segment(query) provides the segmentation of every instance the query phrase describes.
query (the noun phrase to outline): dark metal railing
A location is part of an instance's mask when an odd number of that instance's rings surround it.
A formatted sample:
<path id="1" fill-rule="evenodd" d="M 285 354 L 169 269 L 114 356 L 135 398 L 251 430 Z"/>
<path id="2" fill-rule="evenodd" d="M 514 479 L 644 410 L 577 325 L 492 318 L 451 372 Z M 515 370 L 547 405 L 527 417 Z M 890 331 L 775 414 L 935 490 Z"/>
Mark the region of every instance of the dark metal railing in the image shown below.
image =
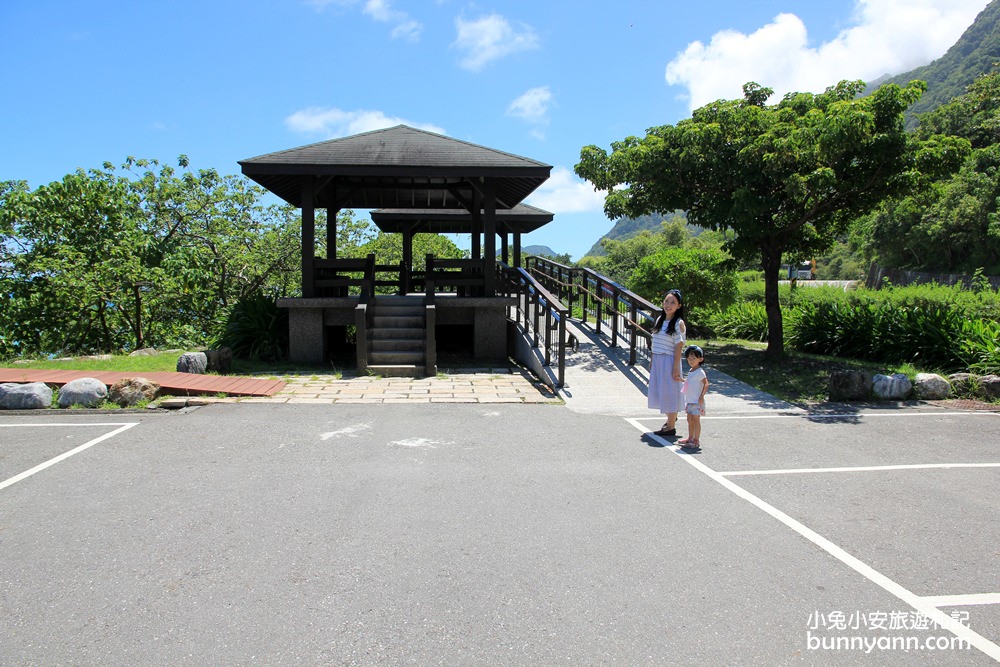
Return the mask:
<path id="1" fill-rule="evenodd" d="M 620 339 L 629 349 L 629 365 L 634 365 L 639 358 L 649 359 L 651 352 L 651 327 L 661 308 L 592 269 L 571 267 L 538 256 L 529 256 L 526 260 L 527 269 L 541 284 L 567 302 L 574 316 L 578 316 L 584 324 L 592 317 L 596 334 L 609 336 L 611 348 L 618 346 Z"/>
<path id="2" fill-rule="evenodd" d="M 566 323 L 570 315 L 570 309 L 525 269 L 509 267 L 498 262 L 498 285 L 510 296 L 516 297 L 518 303 L 515 307 L 514 320 L 527 332 L 532 336 L 532 345 L 536 348 L 542 347 L 543 351 L 544 364 L 551 367 L 555 361 L 557 386 L 562 387 L 565 382 L 565 358 L 568 345 Z"/>

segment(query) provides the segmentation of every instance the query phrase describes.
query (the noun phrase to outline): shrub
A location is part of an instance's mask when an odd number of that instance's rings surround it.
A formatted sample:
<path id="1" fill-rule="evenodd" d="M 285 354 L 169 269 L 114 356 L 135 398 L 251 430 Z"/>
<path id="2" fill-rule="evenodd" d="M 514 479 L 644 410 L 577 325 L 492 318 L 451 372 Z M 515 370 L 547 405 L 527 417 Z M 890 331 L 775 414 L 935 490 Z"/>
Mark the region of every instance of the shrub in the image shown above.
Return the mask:
<path id="1" fill-rule="evenodd" d="M 242 298 L 230 310 L 224 331 L 216 343 L 217 346 L 226 346 L 231 349 L 235 358 L 266 361 L 286 359 L 288 350 L 288 321 L 287 310 L 278 308 L 274 299 L 259 293 Z"/>
<path id="2" fill-rule="evenodd" d="M 716 337 L 745 340 L 766 341 L 768 328 L 766 309 L 762 303 L 750 301 L 745 301 L 733 305 L 720 312 L 712 314 L 707 321 Z"/>
<path id="3" fill-rule="evenodd" d="M 697 324 L 706 322 L 711 313 L 725 308 L 737 300 L 739 280 L 734 270 L 730 268 L 728 256 L 720 250 L 712 248 L 679 248 L 673 247 L 643 258 L 632 272 L 627 283 L 628 288 L 656 304 L 660 303 L 667 290 L 677 288 L 683 292 L 686 319 Z"/>

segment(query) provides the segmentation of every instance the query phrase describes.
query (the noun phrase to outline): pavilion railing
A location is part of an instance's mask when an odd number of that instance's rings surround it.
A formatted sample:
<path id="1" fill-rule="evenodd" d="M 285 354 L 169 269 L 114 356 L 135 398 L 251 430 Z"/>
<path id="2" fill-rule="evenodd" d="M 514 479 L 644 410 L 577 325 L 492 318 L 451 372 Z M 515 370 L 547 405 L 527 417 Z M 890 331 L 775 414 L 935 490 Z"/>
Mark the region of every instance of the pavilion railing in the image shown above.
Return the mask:
<path id="1" fill-rule="evenodd" d="M 628 365 L 634 365 L 639 358 L 649 361 L 651 353 L 651 328 L 661 308 L 604 276 L 590 269 L 571 267 L 538 256 L 529 256 L 526 260 L 527 269 L 541 284 L 568 304 L 573 316 L 578 316 L 584 324 L 592 317 L 596 334 L 610 337 L 610 347 L 616 347 L 620 342 L 629 349 Z"/>
<path id="2" fill-rule="evenodd" d="M 524 268 L 510 268 L 502 263 L 497 263 L 497 283 L 508 296 L 516 297 L 518 303 L 515 307 L 514 320 L 527 332 L 531 335 L 533 347 L 538 348 L 542 346 L 544 365 L 551 367 L 555 360 L 556 368 L 556 385 L 562 387 L 565 381 L 565 361 L 567 345 L 566 323 L 571 310 Z"/>

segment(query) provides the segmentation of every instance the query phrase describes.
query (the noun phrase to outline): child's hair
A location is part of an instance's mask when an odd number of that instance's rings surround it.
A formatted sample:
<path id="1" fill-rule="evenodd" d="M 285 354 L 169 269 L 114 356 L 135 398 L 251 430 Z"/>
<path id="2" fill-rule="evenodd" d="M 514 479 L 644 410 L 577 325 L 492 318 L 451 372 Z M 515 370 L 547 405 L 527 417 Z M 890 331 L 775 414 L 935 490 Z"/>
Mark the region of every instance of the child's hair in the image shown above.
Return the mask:
<path id="1" fill-rule="evenodd" d="M 690 345 L 685 349 L 683 357 L 684 356 L 685 360 L 688 356 L 693 355 L 697 358 L 703 361 L 704 359 L 704 352 L 700 346 L 696 345 Z"/>
<path id="2" fill-rule="evenodd" d="M 683 318 L 683 298 L 680 290 L 676 289 L 672 289 L 667 292 L 667 295 L 673 294 L 677 299 L 679 306 L 671 319 L 667 325 L 666 334 L 673 334 L 676 329 L 676 321 Z M 659 332 L 662 328 L 665 317 L 665 313 L 661 310 L 653 325 L 653 332 Z"/>

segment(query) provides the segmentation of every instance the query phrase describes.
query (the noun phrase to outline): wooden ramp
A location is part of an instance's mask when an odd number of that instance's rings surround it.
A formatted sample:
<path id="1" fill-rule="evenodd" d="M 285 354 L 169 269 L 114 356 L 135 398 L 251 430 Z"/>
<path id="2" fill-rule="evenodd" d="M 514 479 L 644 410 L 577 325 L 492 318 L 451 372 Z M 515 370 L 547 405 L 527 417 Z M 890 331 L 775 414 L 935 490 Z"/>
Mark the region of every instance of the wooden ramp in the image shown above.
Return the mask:
<path id="1" fill-rule="evenodd" d="M 258 379 L 236 376 L 206 375 L 174 372 L 152 372 L 138 373 L 98 371 L 51 370 L 0 368 L 0 382 L 12 382 L 17 383 L 40 382 L 61 386 L 72 380 L 87 377 L 94 378 L 110 386 L 120 379 L 132 377 L 143 377 L 160 385 L 162 394 L 190 396 L 196 395 L 224 393 L 231 396 L 269 396 L 281 390 L 287 384 L 281 380 Z"/>

